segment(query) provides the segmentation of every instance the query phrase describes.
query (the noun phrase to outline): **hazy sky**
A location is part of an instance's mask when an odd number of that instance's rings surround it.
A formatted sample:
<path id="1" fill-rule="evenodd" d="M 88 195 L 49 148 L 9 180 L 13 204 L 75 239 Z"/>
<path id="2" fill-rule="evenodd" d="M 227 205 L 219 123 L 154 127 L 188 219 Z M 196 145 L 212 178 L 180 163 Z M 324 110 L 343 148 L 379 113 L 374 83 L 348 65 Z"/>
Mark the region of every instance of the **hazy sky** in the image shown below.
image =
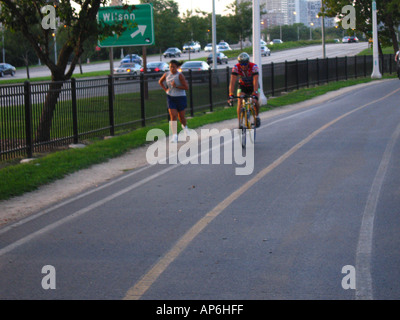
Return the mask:
<path id="1" fill-rule="evenodd" d="M 181 13 L 186 12 L 186 10 L 197 9 L 208 12 L 212 13 L 212 0 L 174 0 L 179 4 L 179 8 Z M 216 14 L 226 14 L 225 10 L 226 6 L 233 2 L 235 0 L 214 0 L 215 2 L 215 8 Z"/>

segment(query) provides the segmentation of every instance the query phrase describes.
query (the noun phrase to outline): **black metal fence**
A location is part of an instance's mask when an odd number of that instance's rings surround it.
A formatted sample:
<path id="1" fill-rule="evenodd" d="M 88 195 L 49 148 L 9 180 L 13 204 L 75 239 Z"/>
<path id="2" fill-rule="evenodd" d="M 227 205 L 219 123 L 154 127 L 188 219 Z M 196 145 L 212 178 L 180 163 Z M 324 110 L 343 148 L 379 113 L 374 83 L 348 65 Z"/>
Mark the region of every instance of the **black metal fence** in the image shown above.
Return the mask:
<path id="1" fill-rule="evenodd" d="M 41 153 L 60 148 L 67 148 L 69 144 L 76 144 L 90 138 L 113 135 L 118 131 L 129 130 L 145 126 L 149 123 L 168 117 L 165 94 L 158 84 L 158 77 L 142 76 L 132 79 L 113 76 L 80 80 L 73 79 L 59 83 L 29 83 L 0 86 L 0 160 L 24 157 L 32 157 L 34 153 Z M 336 81 L 369 76 L 372 72 L 373 56 L 354 56 L 349 57 L 288 61 L 280 63 L 270 63 L 262 66 L 263 88 L 265 96 L 275 96 L 296 89 Z M 194 117 L 198 111 L 210 111 L 219 106 L 226 104 L 231 69 L 223 69 L 193 72 L 186 74 L 189 85 L 187 114 Z M 380 56 L 381 73 L 394 73 L 396 68 L 393 55 Z"/>

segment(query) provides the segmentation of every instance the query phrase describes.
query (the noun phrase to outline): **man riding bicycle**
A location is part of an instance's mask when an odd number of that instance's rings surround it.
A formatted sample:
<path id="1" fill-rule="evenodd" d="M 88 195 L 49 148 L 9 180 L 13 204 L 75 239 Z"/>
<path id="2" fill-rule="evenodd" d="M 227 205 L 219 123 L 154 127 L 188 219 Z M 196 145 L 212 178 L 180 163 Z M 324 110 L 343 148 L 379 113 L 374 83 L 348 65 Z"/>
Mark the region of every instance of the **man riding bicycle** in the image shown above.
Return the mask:
<path id="1" fill-rule="evenodd" d="M 229 103 L 234 99 L 234 92 L 236 81 L 239 76 L 239 88 L 240 94 L 237 95 L 243 98 L 246 94 L 251 95 L 255 102 L 256 122 L 256 127 L 260 127 L 259 108 L 259 82 L 258 84 L 259 76 L 259 70 L 257 65 L 250 62 L 250 57 L 247 53 L 243 52 L 238 57 L 238 64 L 235 65 L 232 70 L 229 88 Z M 237 113 L 239 118 L 242 105 L 242 100 L 238 99 Z"/>
<path id="2" fill-rule="evenodd" d="M 398 51 L 397 51 L 394 59 L 397 63 L 397 73 L 400 80 L 400 50 Z"/>

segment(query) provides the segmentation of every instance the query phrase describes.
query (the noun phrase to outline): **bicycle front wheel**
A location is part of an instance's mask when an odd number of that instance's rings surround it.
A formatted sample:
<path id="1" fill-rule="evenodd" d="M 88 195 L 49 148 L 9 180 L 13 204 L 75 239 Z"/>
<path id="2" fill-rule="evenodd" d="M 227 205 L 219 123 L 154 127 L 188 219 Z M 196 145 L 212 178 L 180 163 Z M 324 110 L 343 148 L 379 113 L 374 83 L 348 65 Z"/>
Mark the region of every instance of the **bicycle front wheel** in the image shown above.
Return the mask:
<path id="1" fill-rule="evenodd" d="M 244 108 L 240 113 L 239 120 L 239 126 L 241 130 L 241 140 L 242 148 L 245 148 L 246 146 L 246 140 L 247 122 L 247 115 Z"/>
<path id="2" fill-rule="evenodd" d="M 248 115 L 249 129 L 249 133 L 250 139 L 252 143 L 255 143 L 256 133 L 256 117 L 254 108 L 252 108 L 252 109 L 248 111 Z"/>

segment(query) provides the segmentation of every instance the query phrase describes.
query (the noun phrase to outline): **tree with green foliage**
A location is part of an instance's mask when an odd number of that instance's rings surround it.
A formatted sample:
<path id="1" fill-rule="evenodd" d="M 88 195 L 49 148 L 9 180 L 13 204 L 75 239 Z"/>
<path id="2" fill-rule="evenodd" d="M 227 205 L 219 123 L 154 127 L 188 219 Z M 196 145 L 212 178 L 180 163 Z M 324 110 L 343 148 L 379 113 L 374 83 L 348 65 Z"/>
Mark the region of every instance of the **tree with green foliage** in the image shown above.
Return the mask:
<path id="1" fill-rule="evenodd" d="M 381 44 L 386 45 L 393 45 L 394 51 L 398 51 L 398 43 L 396 33 L 396 29 L 400 23 L 400 0 L 381 0 L 376 1 L 377 7 L 377 17 L 379 28 L 378 40 L 380 54 L 382 54 L 382 48 Z M 353 6 L 355 7 L 356 17 L 356 30 L 364 33 L 372 37 L 372 0 L 358 0 L 353 2 Z M 345 5 L 349 5 L 349 0 L 323 0 L 326 15 L 330 17 L 338 17 L 340 21 L 339 22 L 341 25 L 343 18 L 347 15 L 342 13 L 342 9 Z M 348 30 L 348 32 L 353 32 L 352 30 Z"/>
<path id="2" fill-rule="evenodd" d="M 121 24 L 112 26 L 97 23 L 97 14 L 101 5 L 107 4 L 108 0 L 74 0 L 78 7 L 73 6 L 70 0 L 38 0 L 34 1 L 28 0 L 1 0 L 0 22 L 8 29 L 22 34 L 35 52 L 39 59 L 50 69 L 52 81 L 43 106 L 39 125 L 34 139 L 39 142 L 49 140 L 53 116 L 62 85 L 62 81 L 70 79 L 83 51 L 83 44 L 90 37 L 96 35 L 100 37 L 110 36 L 113 32 L 120 33 L 127 28 Z M 62 32 L 66 34 L 66 39 L 61 47 L 56 61 L 52 61 L 50 48 L 53 42 L 53 32 Z M 50 28 L 44 28 L 42 23 L 52 13 L 41 9 L 50 4 L 54 5 L 57 21 L 61 21 L 61 27 L 55 31 Z M 132 10 L 135 6 L 127 6 Z"/>
<path id="3" fill-rule="evenodd" d="M 229 26 L 232 33 L 236 33 L 239 37 L 239 40 L 241 44 L 241 50 L 244 48 L 242 43 L 246 38 L 251 36 L 252 32 L 252 1 L 244 1 L 239 3 L 235 1 L 227 6 L 231 13 L 229 14 L 230 22 Z"/>
<path id="4" fill-rule="evenodd" d="M 178 41 L 178 33 L 180 26 L 181 22 L 179 16 L 179 10 L 177 2 L 170 0 L 140 0 L 140 3 L 151 3 L 153 6 L 154 26 L 155 40 L 155 45 L 151 47 L 157 48 L 157 51 L 161 52 L 170 47 L 176 45 L 171 45 Z"/>

